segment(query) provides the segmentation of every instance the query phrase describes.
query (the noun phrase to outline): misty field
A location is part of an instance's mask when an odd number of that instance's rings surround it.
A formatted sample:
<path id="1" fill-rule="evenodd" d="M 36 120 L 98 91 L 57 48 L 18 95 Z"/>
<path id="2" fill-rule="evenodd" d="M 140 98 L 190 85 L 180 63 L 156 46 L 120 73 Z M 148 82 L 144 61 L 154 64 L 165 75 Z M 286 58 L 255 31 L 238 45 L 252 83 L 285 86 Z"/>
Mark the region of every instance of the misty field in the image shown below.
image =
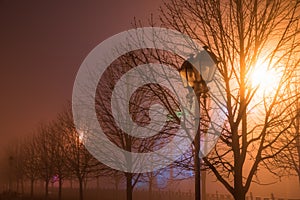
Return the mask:
<path id="1" fill-rule="evenodd" d="M 172 191 L 154 191 L 150 194 L 148 191 L 144 190 L 133 191 L 133 199 L 140 200 L 190 200 L 194 199 L 194 193 L 190 192 Z M 86 189 L 85 193 L 84 198 L 90 200 L 126 200 L 126 190 L 121 190 L 117 191 L 110 189 Z M 41 193 L 42 189 L 41 189 L 39 194 L 35 195 L 35 197 L 31 197 L 27 195 L 22 195 L 17 193 L 13 193 L 3 192 L 0 196 L 0 200 L 46 200 L 45 196 Z M 62 199 L 65 200 L 78 200 L 78 193 L 79 193 L 77 189 L 70 189 L 65 188 L 63 192 Z M 269 197 L 261 197 L 250 194 L 245 198 L 248 200 L 300 200 L 300 199 L 292 199 L 276 197 L 271 193 Z M 233 200 L 232 195 L 224 194 L 218 194 L 217 192 L 214 194 L 207 194 L 206 200 Z M 58 199 L 57 194 L 57 188 L 52 188 L 47 199 L 48 200 L 54 200 Z"/>

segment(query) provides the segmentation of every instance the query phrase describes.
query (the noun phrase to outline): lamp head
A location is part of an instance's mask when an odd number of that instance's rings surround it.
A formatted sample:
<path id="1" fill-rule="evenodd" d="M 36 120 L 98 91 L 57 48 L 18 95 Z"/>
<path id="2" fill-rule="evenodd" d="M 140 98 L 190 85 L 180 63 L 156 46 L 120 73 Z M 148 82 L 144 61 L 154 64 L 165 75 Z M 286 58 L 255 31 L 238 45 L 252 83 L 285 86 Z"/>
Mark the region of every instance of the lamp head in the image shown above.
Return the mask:
<path id="1" fill-rule="evenodd" d="M 194 85 L 197 84 L 204 83 L 202 82 L 208 83 L 212 81 L 216 70 L 217 68 L 216 66 L 218 62 L 215 55 L 212 53 L 208 51 L 208 46 L 203 46 L 204 50 L 201 51 L 194 56 L 195 55 L 190 55 L 190 56 L 182 65 L 180 69 L 180 74 L 184 84 L 184 87 L 190 87 L 194 88 Z"/>

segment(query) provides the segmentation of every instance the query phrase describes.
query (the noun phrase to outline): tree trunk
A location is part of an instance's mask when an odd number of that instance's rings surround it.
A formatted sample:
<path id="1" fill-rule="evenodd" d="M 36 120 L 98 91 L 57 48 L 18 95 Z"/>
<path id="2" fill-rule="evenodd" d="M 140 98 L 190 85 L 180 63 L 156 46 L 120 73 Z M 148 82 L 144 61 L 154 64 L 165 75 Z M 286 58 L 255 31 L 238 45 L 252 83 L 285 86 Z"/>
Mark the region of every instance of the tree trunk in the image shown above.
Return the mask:
<path id="1" fill-rule="evenodd" d="M 79 199 L 82 200 L 83 200 L 83 179 L 80 178 L 78 179 L 79 183 Z"/>
<path id="2" fill-rule="evenodd" d="M 23 196 L 24 192 L 24 179 L 22 177 L 21 184 L 21 193 Z"/>
<path id="3" fill-rule="evenodd" d="M 240 163 L 236 163 L 235 169 L 234 184 L 234 188 L 233 195 L 235 200 L 245 200 L 245 194 L 244 190 L 243 181 L 242 165 Z"/>
<path id="4" fill-rule="evenodd" d="M 100 184 L 99 180 L 99 176 L 97 176 L 97 189 L 99 189 Z"/>
<path id="5" fill-rule="evenodd" d="M 153 199 L 152 198 L 152 192 L 153 178 L 151 174 L 150 176 L 152 177 L 149 177 L 149 189 L 148 187 L 149 200 Z"/>
<path id="6" fill-rule="evenodd" d="M 47 179 L 45 182 L 45 199 L 48 199 L 49 193 L 49 182 Z"/>
<path id="7" fill-rule="evenodd" d="M 243 192 L 236 192 L 234 195 L 234 200 L 246 200 L 246 196 L 247 195 L 243 194 Z"/>
<path id="8" fill-rule="evenodd" d="M 132 185 L 132 174 L 130 173 L 126 173 L 126 200 L 132 200 L 132 190 L 133 192 L 132 188 L 133 190 Z"/>
<path id="9" fill-rule="evenodd" d="M 61 200 L 62 196 L 62 180 L 60 176 L 59 177 L 59 181 L 58 194 L 58 199 Z"/>
<path id="10" fill-rule="evenodd" d="M 19 190 L 20 180 L 21 179 L 17 178 L 16 189 L 16 190 L 19 194 Z"/>
<path id="11" fill-rule="evenodd" d="M 117 178 L 115 178 L 115 191 L 116 189 L 115 196 L 116 200 L 118 200 L 118 196 L 120 195 L 118 195 L 119 189 L 119 179 Z"/>
<path id="12" fill-rule="evenodd" d="M 70 188 L 73 189 L 73 181 L 71 176 L 70 181 Z"/>
<path id="13" fill-rule="evenodd" d="M 82 179 L 85 181 L 83 181 L 84 185 L 84 191 L 86 191 L 87 187 L 87 182 L 88 182 L 87 178 Z"/>
<path id="14" fill-rule="evenodd" d="M 30 194 L 31 198 L 33 198 L 34 192 L 34 181 L 32 178 L 30 181 Z"/>

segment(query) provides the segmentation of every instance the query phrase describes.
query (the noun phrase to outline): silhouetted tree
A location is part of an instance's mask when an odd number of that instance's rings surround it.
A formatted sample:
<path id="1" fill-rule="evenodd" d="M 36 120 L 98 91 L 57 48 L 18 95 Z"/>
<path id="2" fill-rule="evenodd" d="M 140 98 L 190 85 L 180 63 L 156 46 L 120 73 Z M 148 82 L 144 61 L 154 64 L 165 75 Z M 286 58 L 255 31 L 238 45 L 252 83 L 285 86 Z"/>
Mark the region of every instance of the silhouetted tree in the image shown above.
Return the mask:
<path id="1" fill-rule="evenodd" d="M 58 199 L 60 200 L 62 197 L 62 189 L 63 181 L 71 176 L 71 174 L 68 169 L 66 157 L 67 152 L 66 151 L 66 147 L 68 135 L 64 134 L 65 132 L 65 125 L 61 122 L 60 118 L 60 114 L 53 122 L 51 125 L 51 137 L 53 141 L 52 146 L 53 144 L 53 159 L 54 175 L 58 182 Z"/>
<path id="2" fill-rule="evenodd" d="M 290 87 L 292 79 L 292 73 L 299 64 L 299 30 L 298 26 L 299 16 L 299 1 L 286 1 L 280 0 L 270 1 L 258 0 L 250 1 L 246 0 L 226 1 L 171 0 L 166 2 L 162 12 L 162 21 L 165 26 L 175 29 L 191 37 L 214 53 L 219 61 L 218 68 L 219 76 L 216 81 L 221 81 L 225 84 L 220 84 L 220 90 L 224 92 L 224 102 L 210 93 L 211 99 L 223 110 L 226 117 L 224 124 L 214 124 L 219 127 L 223 127 L 222 134 L 217 144 L 211 153 L 203 159 L 205 164 L 236 200 L 243 200 L 255 176 L 258 172 L 258 167 L 288 148 L 295 138 L 289 134 L 298 112 L 292 107 L 299 95 Z M 277 86 L 274 80 L 270 87 L 272 92 L 266 92 L 261 84 L 256 85 L 251 82 L 251 76 L 258 67 L 264 67 L 268 70 L 275 70 L 279 78 Z M 245 165 L 249 166 L 249 172 L 245 171 Z"/>
<path id="3" fill-rule="evenodd" d="M 12 191 L 21 192 L 23 195 L 24 191 L 24 182 L 26 178 L 25 166 L 27 157 L 26 153 L 24 151 L 24 143 L 22 140 L 18 140 L 13 144 L 15 145 L 10 146 L 7 153 L 8 155 L 8 161 L 9 167 L 8 171 L 9 179 L 9 189 Z"/>
<path id="4" fill-rule="evenodd" d="M 77 132 L 74 125 L 73 120 L 72 113 L 69 105 L 65 111 L 60 114 L 58 120 L 61 126 L 60 130 L 60 134 L 64 135 L 65 139 L 64 140 L 63 153 L 64 151 L 64 162 L 66 163 L 67 167 L 73 177 L 74 176 L 78 180 L 79 186 L 79 196 L 80 200 L 83 200 L 84 196 L 83 195 L 83 191 L 84 181 L 88 176 L 94 172 L 99 163 L 88 151 L 85 147 L 83 143 L 84 136 L 80 133 Z"/>
<path id="5" fill-rule="evenodd" d="M 289 137 L 285 140 L 290 140 L 291 138 L 295 138 L 294 139 L 288 147 L 283 151 L 279 154 L 275 156 L 275 159 L 265 163 L 271 172 L 277 176 L 287 176 L 294 175 L 298 176 L 298 181 L 300 185 L 300 103 L 298 98 L 293 106 L 293 108 L 297 113 L 296 118 L 293 123 L 291 127 L 291 130 L 289 130 L 289 135 L 286 136 Z M 299 89 L 298 87 L 299 83 L 299 80 L 298 73 L 296 73 L 296 77 L 294 77 L 295 82 L 293 84 L 296 89 L 297 93 L 299 93 Z"/>
<path id="6" fill-rule="evenodd" d="M 37 129 L 37 133 L 35 143 L 36 141 L 35 149 L 36 147 L 37 161 L 37 166 L 40 179 L 44 181 L 45 185 L 45 197 L 47 200 L 49 193 L 49 184 L 54 175 L 54 162 L 56 142 L 52 137 L 52 132 L 51 128 L 52 128 L 50 123 L 46 124 L 41 123 Z"/>
<path id="7" fill-rule="evenodd" d="M 39 179 L 38 162 L 38 154 L 36 150 L 37 141 L 36 136 L 34 133 L 29 139 L 25 140 L 22 146 L 23 146 L 24 156 L 25 154 L 25 160 L 24 165 L 23 165 L 26 178 L 29 179 L 30 185 L 30 195 L 32 199 L 34 195 L 34 185 L 35 181 Z"/>
<path id="8" fill-rule="evenodd" d="M 132 95 L 128 104 L 130 114 L 133 121 L 140 126 L 145 127 L 151 122 L 154 123 L 159 123 L 155 117 L 156 113 L 151 113 L 155 116 L 150 116 L 150 107 L 155 104 L 159 104 L 169 111 L 168 115 L 174 116 L 174 120 L 167 121 L 157 135 L 147 138 L 140 138 L 132 136 L 137 130 L 128 124 L 126 133 L 116 124 L 111 108 L 112 94 L 115 85 L 124 74 L 138 65 L 147 63 L 148 58 L 157 63 L 159 63 L 157 59 L 150 58 L 149 55 L 154 54 L 158 55 L 155 51 L 147 50 L 137 52 L 130 52 L 124 55 L 112 63 L 102 76 L 98 86 L 96 98 L 96 108 L 99 122 L 107 137 L 115 144 L 119 147 L 129 152 L 136 152 L 143 153 L 152 151 L 165 145 L 174 135 L 178 127 L 179 120 L 176 114 L 176 110 L 179 110 L 179 104 L 169 90 L 157 84 L 153 84 L 137 85 L 138 89 Z M 131 200 L 132 196 L 133 190 L 137 183 L 143 181 L 149 182 L 150 188 L 152 187 L 151 179 L 145 178 L 148 173 L 143 174 L 139 173 L 136 174 L 128 172 L 123 172 L 126 179 L 126 192 L 127 200 Z M 131 93 L 128 91 L 121 91 L 117 98 L 122 100 Z M 129 166 L 135 162 L 139 162 L 140 161 L 127 160 L 128 163 L 120 163 L 120 166 Z M 126 123 L 126 120 L 130 120 L 124 118 L 123 122 Z M 124 113 L 120 113 L 121 118 Z M 148 132 L 152 131 L 150 127 Z M 115 107 L 120 105 L 114 104 Z M 126 82 L 123 84 L 131 84 Z M 134 84 L 132 80 L 129 81 Z"/>

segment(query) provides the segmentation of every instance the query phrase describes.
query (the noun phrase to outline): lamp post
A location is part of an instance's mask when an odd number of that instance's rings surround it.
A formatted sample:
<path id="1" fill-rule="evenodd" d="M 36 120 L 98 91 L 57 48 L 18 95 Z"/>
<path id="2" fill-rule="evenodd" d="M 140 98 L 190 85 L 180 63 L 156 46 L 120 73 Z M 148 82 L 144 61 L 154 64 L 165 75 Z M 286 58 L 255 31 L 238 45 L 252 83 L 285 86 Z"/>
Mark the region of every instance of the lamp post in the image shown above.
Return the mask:
<path id="1" fill-rule="evenodd" d="M 208 47 L 204 45 L 204 49 L 195 55 L 191 55 L 182 65 L 180 69 L 180 74 L 185 87 L 190 89 L 190 92 L 194 91 L 196 94 L 197 100 L 200 104 L 201 96 L 203 97 L 204 105 L 204 110 L 206 107 L 206 100 L 209 89 L 206 84 L 213 80 L 214 75 L 217 68 L 216 66 L 218 62 L 215 55 L 208 51 Z M 196 135 L 194 141 L 194 160 L 195 182 L 195 200 L 201 200 L 201 193 L 200 189 L 201 185 L 200 172 L 200 159 L 199 155 L 200 151 L 200 131 L 201 133 L 200 125 L 200 121 L 198 126 Z M 190 105 L 193 100 L 189 95 L 190 101 Z M 202 105 L 199 105 L 200 110 Z"/>

